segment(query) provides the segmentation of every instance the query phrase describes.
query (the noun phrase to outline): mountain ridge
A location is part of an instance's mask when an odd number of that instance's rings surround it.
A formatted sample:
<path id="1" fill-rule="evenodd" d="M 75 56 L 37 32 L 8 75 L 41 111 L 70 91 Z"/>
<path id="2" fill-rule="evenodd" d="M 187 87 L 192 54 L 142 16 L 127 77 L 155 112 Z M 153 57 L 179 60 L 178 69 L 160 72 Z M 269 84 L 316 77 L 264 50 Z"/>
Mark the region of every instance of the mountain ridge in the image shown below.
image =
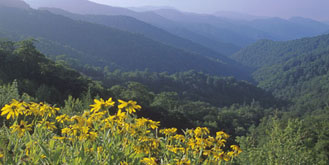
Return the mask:
<path id="1" fill-rule="evenodd" d="M 242 69 L 232 60 L 222 58 L 222 62 L 209 59 L 200 55 L 191 53 L 156 42 L 141 35 L 126 32 L 100 25 L 79 21 L 75 21 L 69 18 L 63 16 L 55 15 L 46 11 L 31 10 L 27 11 L 23 10 L 8 8 L 2 8 L 0 11 L 0 29 L 6 29 L 10 31 L 14 31 L 19 34 L 31 37 L 42 38 L 58 42 L 84 52 L 90 55 L 90 57 L 81 57 L 85 63 L 91 64 L 101 67 L 110 66 L 113 70 L 113 67 L 126 70 L 143 70 L 148 68 L 153 71 L 161 72 L 165 71 L 174 72 L 192 70 L 202 71 L 213 74 L 225 76 L 234 76 L 247 78 L 246 69 Z M 10 19 L 6 16 L 11 15 Z"/>

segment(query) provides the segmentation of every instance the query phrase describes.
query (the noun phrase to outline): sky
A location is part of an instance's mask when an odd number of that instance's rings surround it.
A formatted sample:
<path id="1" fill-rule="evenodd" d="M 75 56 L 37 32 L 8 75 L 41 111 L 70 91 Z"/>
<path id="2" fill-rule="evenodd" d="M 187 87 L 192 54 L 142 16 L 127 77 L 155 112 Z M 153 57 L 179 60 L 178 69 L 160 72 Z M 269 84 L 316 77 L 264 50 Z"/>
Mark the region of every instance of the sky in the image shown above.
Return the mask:
<path id="1" fill-rule="evenodd" d="M 153 6 L 168 6 L 176 8 L 185 11 L 201 13 L 213 13 L 217 11 L 230 11 L 258 16 L 265 16 L 276 17 L 289 18 L 295 16 L 300 16 L 314 19 L 324 21 L 329 21 L 329 0 L 89 0 L 96 2 L 113 6 L 128 7 Z"/>

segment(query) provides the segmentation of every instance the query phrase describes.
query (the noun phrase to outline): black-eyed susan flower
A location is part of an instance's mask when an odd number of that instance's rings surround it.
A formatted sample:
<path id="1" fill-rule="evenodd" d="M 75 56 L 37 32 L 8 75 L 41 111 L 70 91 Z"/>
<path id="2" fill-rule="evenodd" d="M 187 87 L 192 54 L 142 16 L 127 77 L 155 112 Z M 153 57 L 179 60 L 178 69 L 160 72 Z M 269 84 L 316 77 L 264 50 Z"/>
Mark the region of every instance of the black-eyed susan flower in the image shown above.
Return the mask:
<path id="1" fill-rule="evenodd" d="M 138 103 L 135 101 L 130 100 L 127 102 L 126 102 L 122 100 L 118 100 L 120 104 L 119 106 L 118 104 L 118 108 L 120 109 L 124 109 L 130 114 L 134 113 L 135 112 L 137 111 L 135 110 L 140 110 L 141 108 L 141 106 L 136 104 Z"/>
<path id="2" fill-rule="evenodd" d="M 94 102 L 95 104 L 89 106 L 92 107 L 91 111 L 89 112 L 93 112 L 95 113 L 103 109 L 104 109 L 114 106 L 115 102 L 111 100 L 113 99 L 111 98 L 110 98 L 106 101 L 105 101 L 102 99 L 99 100 L 95 99 L 94 98 Z"/>
<path id="3" fill-rule="evenodd" d="M 218 131 L 220 132 L 216 132 L 216 139 L 228 139 L 229 137 L 230 136 L 226 133 L 222 131 Z"/>
<path id="4" fill-rule="evenodd" d="M 7 115 L 6 119 L 9 120 L 11 118 L 15 119 L 16 118 L 21 114 L 23 114 L 24 107 L 23 109 L 22 104 L 22 103 L 14 99 L 15 100 L 12 100 L 11 104 L 8 105 L 8 104 L 4 106 L 1 110 L 2 112 L 1 111 L 1 116 L 3 116 Z"/>
<path id="5" fill-rule="evenodd" d="M 44 120 L 46 119 L 41 119 L 43 120 L 39 122 L 39 124 L 42 128 L 47 129 L 51 131 L 55 130 L 56 129 L 58 128 L 55 126 L 55 122 L 51 122 Z"/>
<path id="6" fill-rule="evenodd" d="M 177 128 L 169 128 L 165 129 L 161 129 L 160 132 L 162 134 L 164 134 L 168 136 L 169 135 L 175 134 L 177 132 Z"/>
<path id="7" fill-rule="evenodd" d="M 95 99 L 94 98 L 94 102 L 95 104 L 89 106 L 93 108 L 89 111 L 93 112 L 97 112 L 103 108 L 105 104 L 105 101 L 102 99 L 99 100 Z"/>
<path id="8" fill-rule="evenodd" d="M 234 154 L 233 155 L 235 156 L 239 155 L 242 151 L 239 146 L 235 145 L 231 145 L 230 147 L 233 151 Z"/>
<path id="9" fill-rule="evenodd" d="M 61 115 L 56 117 L 56 121 L 59 123 L 63 123 L 62 124 L 65 122 L 70 120 L 69 116 L 65 114 Z"/>
<path id="10" fill-rule="evenodd" d="M 20 137 L 24 135 L 26 131 L 27 132 L 32 130 L 31 127 L 32 129 L 32 124 L 27 124 L 27 122 L 26 122 L 22 120 L 21 120 L 19 125 L 15 124 L 9 128 L 13 129 L 12 130 L 12 133 L 17 132 L 18 132 L 18 134 Z"/>
<path id="11" fill-rule="evenodd" d="M 209 129 L 205 127 L 197 127 L 194 131 L 194 135 L 197 137 L 206 136 L 210 133 Z"/>

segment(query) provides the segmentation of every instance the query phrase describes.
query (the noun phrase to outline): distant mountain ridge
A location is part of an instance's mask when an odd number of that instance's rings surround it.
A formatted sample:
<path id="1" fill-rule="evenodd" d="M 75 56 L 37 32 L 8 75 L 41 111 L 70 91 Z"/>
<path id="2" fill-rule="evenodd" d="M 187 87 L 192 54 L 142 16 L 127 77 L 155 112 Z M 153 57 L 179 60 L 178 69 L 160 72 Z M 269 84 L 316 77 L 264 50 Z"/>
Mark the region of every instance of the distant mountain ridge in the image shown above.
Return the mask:
<path id="1" fill-rule="evenodd" d="M 261 16 L 256 16 L 248 14 L 236 12 L 228 11 L 219 11 L 214 13 L 211 15 L 216 15 L 214 16 L 220 17 L 232 19 L 239 20 L 244 20 L 249 21 L 262 18 L 265 18 Z"/>
<path id="2" fill-rule="evenodd" d="M 248 22 L 247 23 L 248 26 L 255 28 L 268 33 L 272 35 L 274 37 L 272 38 L 263 38 L 265 39 L 269 39 L 281 41 L 299 39 L 305 37 L 311 37 L 322 34 L 329 29 L 329 26 L 320 22 L 313 20 L 305 18 L 299 17 L 293 17 L 293 18 L 286 20 L 281 18 L 277 18 L 259 19 Z"/>
<path id="3" fill-rule="evenodd" d="M 27 3 L 22 0 L 0 0 L 0 6 L 11 7 L 26 9 L 30 9 L 30 7 Z"/>
<path id="4" fill-rule="evenodd" d="M 99 4 L 85 0 L 79 1 L 81 0 L 25 0 L 33 6 L 37 7 L 42 7 L 59 8 L 73 13 L 80 14 L 105 15 L 123 15 L 133 17 L 137 19 L 156 26 L 165 30 L 173 34 L 200 44 L 218 52 L 235 52 L 236 49 L 239 49 L 239 46 L 223 41 L 214 40 L 205 36 L 200 35 L 196 34 L 192 31 L 180 25 L 180 23 L 170 20 L 159 15 L 154 12 L 137 12 L 123 8 L 115 7 Z"/>
<path id="5" fill-rule="evenodd" d="M 107 15 L 84 15 L 74 14 L 61 9 L 53 8 L 40 8 L 40 10 L 46 10 L 56 14 L 62 15 L 76 20 L 80 20 L 100 24 L 105 25 L 114 28 L 134 33 L 138 33 L 143 35 L 151 39 L 170 45 L 170 46 L 179 48 L 190 52 L 194 52 L 199 54 L 213 58 L 227 58 L 222 56 L 219 52 L 214 51 L 202 45 L 195 43 L 191 41 L 174 35 L 164 30 L 150 24 L 143 22 L 132 17 L 127 16 L 115 15 L 111 16 Z M 224 51 L 227 49 L 222 49 L 222 53 L 227 54 L 232 54 L 240 49 L 237 47 L 232 47 L 228 50 L 232 51 Z M 220 47 L 220 45 L 217 46 Z"/>
<path id="6" fill-rule="evenodd" d="M 126 15 L 156 26 L 178 36 L 192 41 L 218 52 L 235 52 L 229 49 L 236 47 L 245 47 L 261 39 L 265 39 L 278 40 L 276 41 L 297 39 L 305 37 L 310 37 L 322 34 L 329 30 L 329 25 L 315 21 L 309 21 L 294 18 L 289 20 L 274 18 L 260 18 L 249 20 L 241 20 L 231 19 L 210 15 L 200 14 L 181 12 L 171 8 L 157 9 L 152 8 L 151 11 L 136 12 L 125 8 L 113 7 L 106 5 L 99 4 L 85 0 L 56 0 L 26 0 L 32 4 L 39 4 L 39 7 L 51 7 L 60 8 L 73 13 L 83 14 L 104 15 Z M 227 49 L 224 51 L 220 50 Z"/>
<path id="7" fill-rule="evenodd" d="M 53 14 L 47 11 L 27 10 L 29 11 L 10 8 L 1 8 L 0 13 L 0 29 L 22 36 L 28 37 L 41 38 L 60 43 L 59 45 L 65 45 L 79 51 L 84 52 L 79 55 L 88 55 L 77 58 L 85 64 L 101 67 L 109 66 L 111 69 L 134 70 L 141 70 L 150 69 L 150 71 L 161 72 L 166 71 L 170 73 L 182 71 L 193 70 L 224 76 L 234 76 L 243 79 L 248 79 L 248 72 L 245 68 L 241 67 L 235 62 L 223 56 L 220 60 L 215 61 L 195 53 L 191 53 L 154 41 L 143 36 L 107 27 L 103 25 L 99 25 L 80 21 L 75 21 L 66 17 Z"/>

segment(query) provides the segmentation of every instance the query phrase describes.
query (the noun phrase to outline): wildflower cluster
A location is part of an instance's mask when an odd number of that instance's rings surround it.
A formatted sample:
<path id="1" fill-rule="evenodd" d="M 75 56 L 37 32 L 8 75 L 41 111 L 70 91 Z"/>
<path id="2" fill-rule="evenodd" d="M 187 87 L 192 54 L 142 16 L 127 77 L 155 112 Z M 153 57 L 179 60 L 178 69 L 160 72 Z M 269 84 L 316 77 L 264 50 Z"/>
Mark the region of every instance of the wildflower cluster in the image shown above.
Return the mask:
<path id="1" fill-rule="evenodd" d="M 215 137 L 210 136 L 210 132 L 206 127 L 187 130 L 182 134 L 177 134 L 177 128 L 159 129 L 160 122 L 144 118 L 137 118 L 135 112 L 142 108 L 134 101 L 127 101 L 120 100 L 116 103 L 111 98 L 105 101 L 95 99 L 91 109 L 84 111 L 81 115 L 69 116 L 65 114 L 60 114 L 60 109 L 44 103 L 32 103 L 20 102 L 15 100 L 1 109 L 1 115 L 7 119 L 13 121 L 13 125 L 6 129 L 8 133 L 8 146 L 0 151 L 0 162 L 19 164 L 23 162 L 34 164 L 38 163 L 49 164 L 143 164 L 151 165 L 156 164 L 203 164 L 201 163 L 220 164 L 221 162 L 229 161 L 240 154 L 241 150 L 238 146 L 232 145 L 230 151 L 224 151 L 226 140 L 230 136 L 223 132 L 217 132 Z"/>

